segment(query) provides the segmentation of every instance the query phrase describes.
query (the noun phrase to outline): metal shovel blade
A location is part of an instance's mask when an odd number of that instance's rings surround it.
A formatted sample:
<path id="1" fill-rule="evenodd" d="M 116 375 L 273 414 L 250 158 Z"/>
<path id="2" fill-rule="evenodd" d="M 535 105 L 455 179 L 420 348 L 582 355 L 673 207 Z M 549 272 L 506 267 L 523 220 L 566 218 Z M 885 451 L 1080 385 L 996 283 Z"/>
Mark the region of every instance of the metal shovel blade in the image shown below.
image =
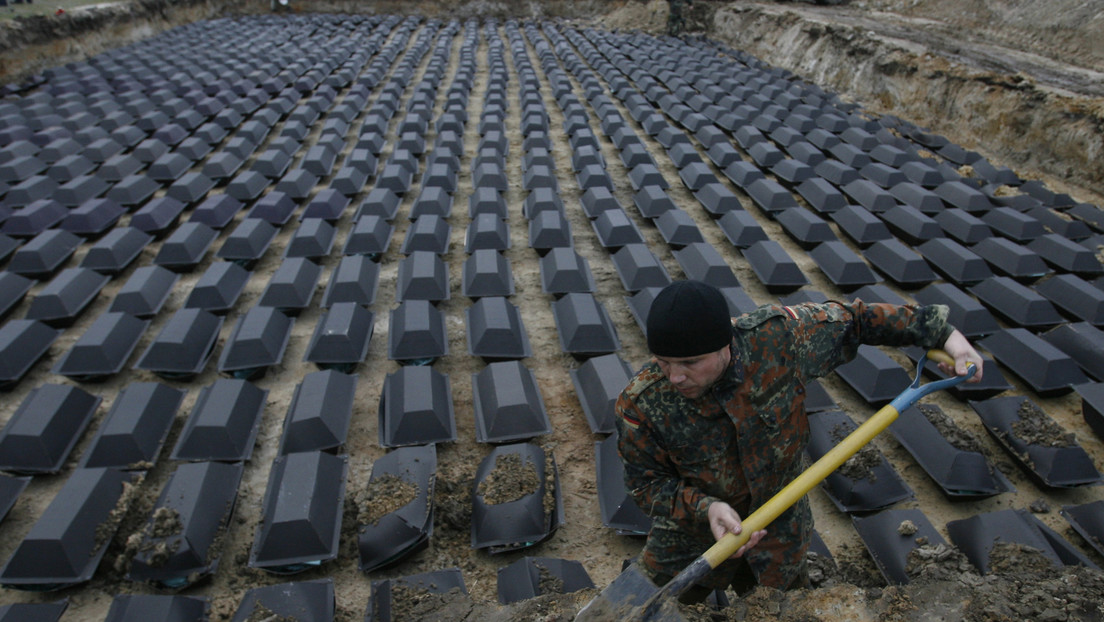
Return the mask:
<path id="1" fill-rule="evenodd" d="M 640 615 L 640 609 L 661 590 L 634 564 L 629 566 L 598 595 L 579 611 L 575 618 L 575 622 L 607 622 L 630 619 Z M 672 600 L 665 603 L 656 615 L 648 618 L 649 622 L 681 622 L 685 620 L 677 610 L 676 601 Z"/>

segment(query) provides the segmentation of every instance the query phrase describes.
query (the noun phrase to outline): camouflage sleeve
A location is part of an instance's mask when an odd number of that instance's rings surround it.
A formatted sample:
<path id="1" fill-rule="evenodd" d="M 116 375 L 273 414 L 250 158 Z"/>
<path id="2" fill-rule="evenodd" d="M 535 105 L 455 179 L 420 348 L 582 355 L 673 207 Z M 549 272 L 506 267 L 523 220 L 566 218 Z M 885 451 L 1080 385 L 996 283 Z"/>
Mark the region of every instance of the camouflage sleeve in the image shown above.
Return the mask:
<path id="1" fill-rule="evenodd" d="M 896 305 L 880 303 L 867 303 L 857 299 L 848 303 L 830 302 L 819 305 L 802 305 L 787 308 L 796 323 L 794 331 L 802 355 L 798 358 L 806 367 L 806 373 L 811 377 L 823 376 L 839 365 L 853 359 L 859 345 L 918 346 L 925 348 L 941 348 L 954 329 L 947 321 L 949 309 L 946 305 Z"/>
<path id="2" fill-rule="evenodd" d="M 651 424 L 633 401 L 621 395 L 616 404 L 616 423 L 618 431 L 618 448 L 624 467 L 624 480 L 627 491 L 644 513 L 654 518 L 663 517 L 682 522 L 707 522 L 708 505 L 717 499 L 707 495 L 695 487 L 686 484 L 674 468 L 666 451 L 656 439 Z"/>

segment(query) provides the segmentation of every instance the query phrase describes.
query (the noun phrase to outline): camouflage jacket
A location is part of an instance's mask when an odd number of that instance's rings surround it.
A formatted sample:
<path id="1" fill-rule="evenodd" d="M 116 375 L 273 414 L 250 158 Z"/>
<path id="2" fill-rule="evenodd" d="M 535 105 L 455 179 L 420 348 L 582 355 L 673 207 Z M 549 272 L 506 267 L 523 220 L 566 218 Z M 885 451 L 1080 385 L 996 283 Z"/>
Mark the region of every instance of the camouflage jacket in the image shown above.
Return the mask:
<path id="1" fill-rule="evenodd" d="M 805 384 L 855 357 L 859 344 L 940 348 L 954 329 L 946 321 L 948 310 L 943 304 L 919 307 L 855 302 L 845 303 L 804 304 L 795 306 L 769 305 L 733 319 L 732 361 L 719 380 L 698 399 L 684 398 L 664 376 L 654 360 L 640 369 L 616 402 L 619 451 L 625 466 L 625 484 L 634 501 L 654 520 L 642 561 L 651 572 L 675 575 L 715 542 L 708 525 L 707 510 L 711 502 L 722 499 L 745 517 L 801 473 L 810 430 L 805 410 Z M 746 557 L 761 585 L 787 587 L 799 570 L 811 537 L 812 517 L 806 498 L 773 521 L 766 536 Z"/>

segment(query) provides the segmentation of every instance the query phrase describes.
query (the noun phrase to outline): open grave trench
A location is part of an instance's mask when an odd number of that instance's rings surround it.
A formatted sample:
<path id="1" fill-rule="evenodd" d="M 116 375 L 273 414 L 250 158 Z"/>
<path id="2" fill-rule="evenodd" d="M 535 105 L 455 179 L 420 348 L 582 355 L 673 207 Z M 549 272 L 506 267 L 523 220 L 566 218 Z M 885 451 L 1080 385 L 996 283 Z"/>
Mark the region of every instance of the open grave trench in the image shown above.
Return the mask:
<path id="1" fill-rule="evenodd" d="M 0 468 L 6 470 L 0 603 L 30 606 L 39 619 L 123 619 L 121 594 L 164 596 L 135 603 L 131 616 L 151 615 L 159 607 L 202 608 L 216 621 L 291 614 L 300 605 L 254 589 L 297 581 L 315 619 L 402 619 L 402 588 L 466 591 L 481 606 L 545 589 L 604 588 L 639 549 L 648 524 L 620 490 L 610 439 L 611 399 L 647 356 L 641 327 L 651 298 L 670 278 L 695 277 L 722 287 L 735 314 L 765 303 L 833 299 L 951 304 L 953 320 L 987 355 L 985 384 L 926 399 L 982 447 L 963 451 L 916 409 L 873 444 L 878 451 L 812 494 L 822 548 L 863 588 L 907 581 L 903 560 L 922 538 L 953 543 L 985 572 L 995 537 L 1041 550 L 1056 564 L 1101 564 L 1101 463 L 1104 300 L 1100 211 L 897 117 L 881 117 L 737 50 L 703 39 L 677 40 L 556 23 L 302 14 L 200 21 L 9 86 L 0 107 L 0 311 L 4 376 Z M 815 455 L 905 387 L 919 353 L 865 347 L 857 361 L 811 387 Z M 492 609 L 504 618 L 535 619 L 537 609 Z M 383 519 L 368 506 L 402 499 Z M 521 572 L 528 556 L 547 559 Z"/>

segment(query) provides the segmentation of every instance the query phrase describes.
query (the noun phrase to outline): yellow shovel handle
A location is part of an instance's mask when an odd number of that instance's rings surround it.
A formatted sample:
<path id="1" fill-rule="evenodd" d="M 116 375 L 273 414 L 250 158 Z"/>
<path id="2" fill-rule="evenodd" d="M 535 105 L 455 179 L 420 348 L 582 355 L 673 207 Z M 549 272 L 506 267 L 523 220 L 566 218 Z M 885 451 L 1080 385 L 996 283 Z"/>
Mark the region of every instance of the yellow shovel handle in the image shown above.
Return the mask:
<path id="1" fill-rule="evenodd" d="M 727 533 L 702 555 L 711 568 L 715 568 L 722 562 L 730 557 L 747 542 L 754 532 L 764 529 L 774 520 L 794 504 L 892 423 L 899 415 L 898 409 L 891 403 L 882 408 L 765 503 L 742 521 L 742 530 L 740 534 Z M 929 350 L 927 357 L 953 366 L 955 361 L 942 350 Z"/>

